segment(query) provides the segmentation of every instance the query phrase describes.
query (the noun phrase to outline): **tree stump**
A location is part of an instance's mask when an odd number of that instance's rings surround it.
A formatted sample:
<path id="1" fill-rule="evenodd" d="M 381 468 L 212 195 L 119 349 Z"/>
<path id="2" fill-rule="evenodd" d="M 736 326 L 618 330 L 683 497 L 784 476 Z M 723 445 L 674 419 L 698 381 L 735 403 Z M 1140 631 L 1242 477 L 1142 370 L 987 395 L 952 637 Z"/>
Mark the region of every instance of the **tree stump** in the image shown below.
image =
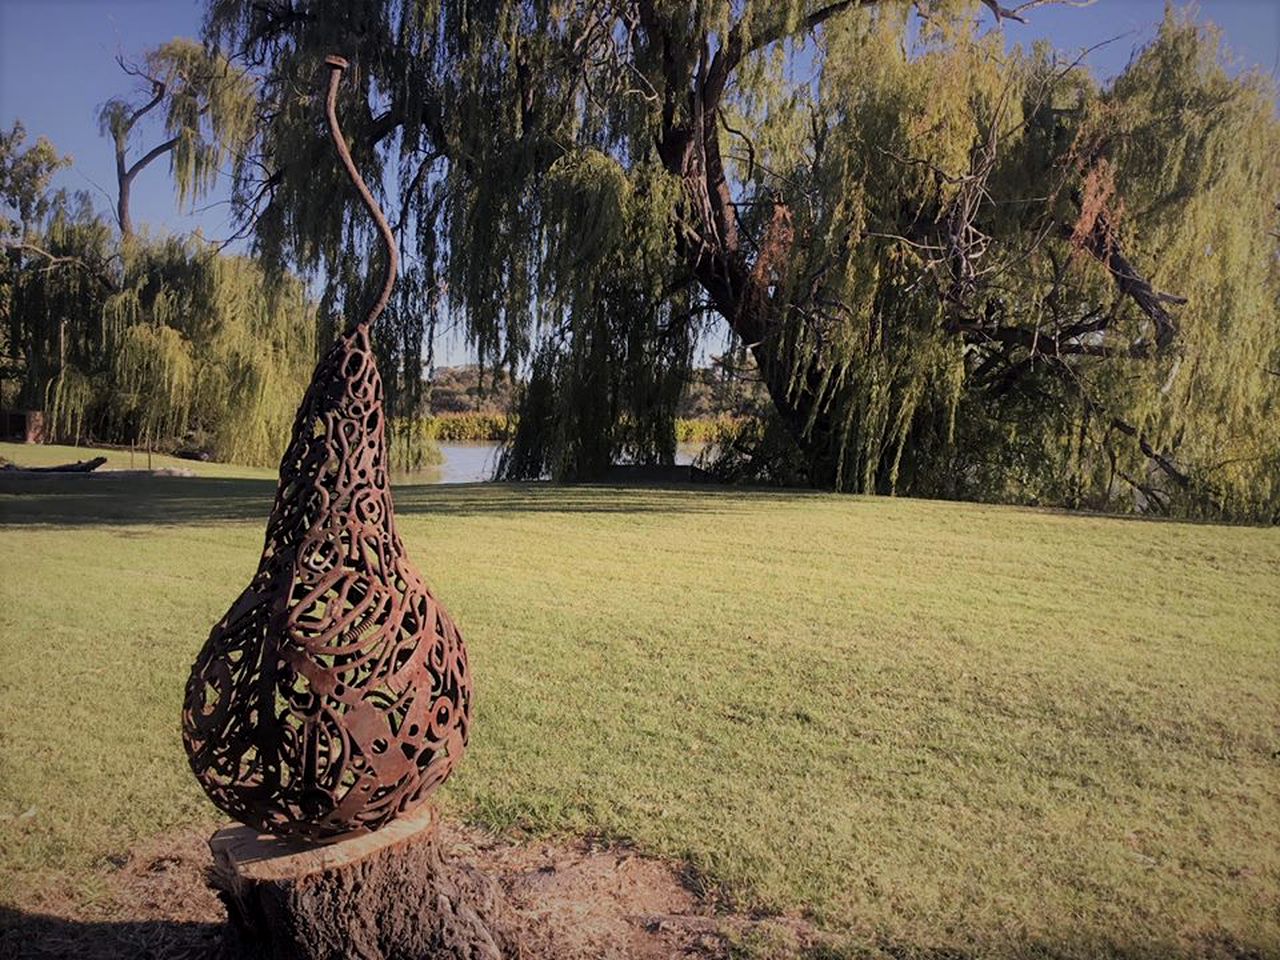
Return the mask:
<path id="1" fill-rule="evenodd" d="M 474 867 L 445 857 L 433 805 L 426 803 L 421 810 L 371 833 L 331 842 L 280 839 L 239 824 L 220 830 L 209 840 L 214 862 L 209 882 L 226 906 L 230 922 L 229 945 L 243 955 L 284 960 L 437 960 L 498 960 L 515 954 L 509 909 L 497 883 Z"/>

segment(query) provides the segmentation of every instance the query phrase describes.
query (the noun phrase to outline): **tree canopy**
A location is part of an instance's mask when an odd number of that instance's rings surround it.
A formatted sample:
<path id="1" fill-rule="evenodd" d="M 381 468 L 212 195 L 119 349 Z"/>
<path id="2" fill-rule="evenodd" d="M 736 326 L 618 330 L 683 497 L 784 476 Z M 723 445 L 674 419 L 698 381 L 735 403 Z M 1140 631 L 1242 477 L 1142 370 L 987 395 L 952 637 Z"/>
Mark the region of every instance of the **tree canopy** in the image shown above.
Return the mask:
<path id="1" fill-rule="evenodd" d="M 1214 29 L 1170 10 L 1154 38 L 1109 85 L 1047 44 L 1011 48 L 1002 29 L 1035 9 L 955 0 L 730 0 L 726 2 L 485 0 L 209 0 L 204 44 L 178 39 L 121 66 L 141 87 L 100 111 L 118 163 L 117 240 L 85 200 L 48 191 L 62 157 L 44 140 L 27 147 L 20 126 L 0 138 L 6 373 L 30 405 L 48 404 L 60 432 L 135 436 L 216 431 L 260 402 L 261 430 L 240 422 L 218 446 L 265 460 L 291 384 L 344 315 L 363 310 L 382 271 L 373 230 L 323 136 L 316 94 L 324 56 L 337 52 L 354 62 L 340 105 L 356 162 L 390 214 L 406 267 L 391 308 L 375 332 L 394 426 L 411 440 L 427 407 L 423 375 L 437 324 L 460 323 L 483 366 L 515 382 L 516 429 L 500 465 L 507 477 L 593 478 L 618 459 L 669 463 L 675 452 L 675 420 L 698 353 L 718 343 L 722 369 L 750 372 L 770 399 L 765 419 L 726 427 L 721 475 L 855 491 L 1035 502 L 1270 520 L 1280 516 L 1280 358 L 1276 88 L 1258 73 L 1234 74 Z M 199 240 L 136 238 L 127 210 L 132 178 L 166 154 L 182 201 L 201 195 L 223 167 L 234 177 L 233 202 L 258 258 L 225 258 Z M 294 271 L 322 285 L 313 310 Z"/>
<path id="2" fill-rule="evenodd" d="M 353 152 L 368 181 L 381 186 L 406 254 L 406 279 L 382 347 L 399 365 L 402 393 L 413 393 L 411 369 L 441 317 L 461 322 L 483 361 L 527 374 L 518 431 L 504 462 L 508 476 L 590 477 L 620 455 L 648 462 L 672 457 L 674 410 L 697 343 L 710 335 L 753 357 L 800 472 L 812 483 L 844 490 L 1052 502 L 1273 518 L 1279 502 L 1275 220 L 1277 127 L 1273 87 L 1258 75 L 1230 76 L 1217 35 L 1176 11 L 1110 87 L 1045 45 L 1009 51 L 986 6 L 959 2 L 585 2 L 364 0 L 210 1 L 206 39 L 257 77 L 262 126 L 237 175 L 237 199 L 266 258 L 324 272 L 330 305 L 366 298 L 372 235 L 315 130 L 314 77 L 330 51 L 352 59 L 354 80 L 343 93 Z"/>
<path id="3" fill-rule="evenodd" d="M 131 186 L 138 175 L 158 158 L 168 156 L 180 203 L 202 196 L 211 188 L 221 168 L 238 153 L 251 136 L 256 119 L 252 79 L 242 70 L 190 38 L 177 38 L 147 52 L 138 64 L 118 56 L 117 61 L 124 73 L 137 79 L 142 92 L 109 98 L 98 110 L 100 132 L 112 140 L 115 154 L 117 186 L 116 218 L 121 234 L 128 238 L 134 231 L 130 210 Z M 130 146 L 140 138 L 149 116 L 160 116 L 163 139 L 146 148 L 134 159 L 129 159 Z"/>
<path id="4" fill-rule="evenodd" d="M 111 99 L 102 110 L 104 132 L 113 142 L 121 175 L 117 208 L 119 234 L 94 209 L 88 195 L 51 190 L 53 173 L 67 162 L 46 139 L 27 146 L 21 124 L 0 139 L 0 237 L 6 252 L 0 267 L 0 340 L 4 361 L 0 382 L 4 403 L 45 411 L 50 434 L 60 439 L 196 447 L 221 459 L 250 463 L 273 463 L 285 444 L 296 403 L 317 353 L 315 307 L 298 277 L 281 270 L 266 271 L 252 258 L 227 255 L 203 239 L 136 234 L 128 215 L 128 192 L 134 176 L 156 157 L 171 153 L 180 197 L 197 195 L 207 188 L 223 157 L 244 134 L 256 104 L 246 75 L 189 40 L 176 40 L 144 56 L 145 69 L 128 67 L 151 85 L 150 99 L 138 106 Z M 163 103 L 167 139 L 130 164 L 123 159 L 139 120 Z"/>

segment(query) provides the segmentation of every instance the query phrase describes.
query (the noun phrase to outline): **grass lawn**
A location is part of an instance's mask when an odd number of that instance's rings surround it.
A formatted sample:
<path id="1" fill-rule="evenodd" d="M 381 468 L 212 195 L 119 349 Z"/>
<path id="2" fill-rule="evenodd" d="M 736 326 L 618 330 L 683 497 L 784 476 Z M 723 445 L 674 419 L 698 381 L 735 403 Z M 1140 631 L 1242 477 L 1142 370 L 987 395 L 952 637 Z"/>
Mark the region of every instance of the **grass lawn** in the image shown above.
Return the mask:
<path id="1" fill-rule="evenodd" d="M 688 862 L 701 882 L 749 908 L 805 912 L 856 956 L 1251 956 L 1280 954 L 1280 530 L 1146 522 L 967 504 L 705 489 L 420 485 L 397 488 L 401 531 L 411 555 L 465 632 L 478 688 L 473 746 L 440 800 L 448 812 L 495 828 L 597 834 Z M 144 836 L 216 818 L 187 769 L 177 727 L 187 670 L 205 635 L 254 571 L 274 482 L 224 467 L 197 478 L 0 477 L 0 898 L 20 903 L 56 885 L 92 904 L 109 858 Z M 0 446 L 0 454 L 25 463 L 28 448 Z"/>

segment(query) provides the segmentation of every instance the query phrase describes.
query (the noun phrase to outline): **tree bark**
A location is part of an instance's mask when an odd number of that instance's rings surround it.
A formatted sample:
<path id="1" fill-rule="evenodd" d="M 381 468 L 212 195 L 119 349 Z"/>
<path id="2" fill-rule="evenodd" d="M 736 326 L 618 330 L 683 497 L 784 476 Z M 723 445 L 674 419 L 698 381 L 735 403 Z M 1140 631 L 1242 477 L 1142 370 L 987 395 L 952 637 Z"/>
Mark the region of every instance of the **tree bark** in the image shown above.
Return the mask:
<path id="1" fill-rule="evenodd" d="M 751 346 L 751 351 L 761 375 L 762 380 L 776 411 L 796 443 L 806 463 L 810 486 L 830 490 L 836 488 L 840 470 L 835 433 L 835 424 L 829 410 L 822 408 L 817 383 L 819 371 L 811 367 L 807 367 L 808 375 L 793 387 L 790 366 L 772 350 L 769 341 Z"/>
<path id="2" fill-rule="evenodd" d="M 156 146 L 126 170 L 124 154 L 126 134 L 117 141 L 117 170 L 118 188 L 117 215 L 122 237 L 127 238 L 132 237 L 134 232 L 130 212 L 131 190 L 133 181 L 139 172 L 160 156 L 172 150 L 178 142 L 178 138 L 174 137 Z"/>
<path id="3" fill-rule="evenodd" d="M 509 910 L 496 882 L 471 865 L 448 859 L 442 850 L 435 812 L 428 804 L 422 810 L 370 834 L 329 843 L 280 840 L 239 825 L 221 830 L 209 841 L 215 862 L 208 880 L 226 906 L 230 922 L 228 945 L 240 955 L 278 960 L 428 960 L 493 960 L 516 955 Z"/>

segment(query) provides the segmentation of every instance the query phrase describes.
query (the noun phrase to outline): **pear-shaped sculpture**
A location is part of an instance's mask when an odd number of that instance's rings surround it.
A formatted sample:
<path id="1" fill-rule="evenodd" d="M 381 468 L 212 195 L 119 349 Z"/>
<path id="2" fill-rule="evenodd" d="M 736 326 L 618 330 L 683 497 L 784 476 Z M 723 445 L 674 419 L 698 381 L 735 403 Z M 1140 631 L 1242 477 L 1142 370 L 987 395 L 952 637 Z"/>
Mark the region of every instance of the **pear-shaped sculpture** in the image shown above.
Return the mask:
<path id="1" fill-rule="evenodd" d="M 192 770 L 215 805 L 236 819 L 271 834 L 319 839 L 369 832 L 418 805 L 451 773 L 466 746 L 472 693 L 466 652 L 456 626 L 410 565 L 397 532 L 387 470 L 382 388 L 368 329 L 386 305 L 395 276 L 397 255 L 390 229 L 350 159 L 335 118 L 336 92 L 346 61 L 332 57 L 326 112 L 336 148 L 387 244 L 388 270 L 380 299 L 364 320 L 349 327 L 320 361 L 298 411 L 268 525 L 262 558 L 253 580 L 215 627 L 192 667 L 183 711 L 183 735 Z"/>

